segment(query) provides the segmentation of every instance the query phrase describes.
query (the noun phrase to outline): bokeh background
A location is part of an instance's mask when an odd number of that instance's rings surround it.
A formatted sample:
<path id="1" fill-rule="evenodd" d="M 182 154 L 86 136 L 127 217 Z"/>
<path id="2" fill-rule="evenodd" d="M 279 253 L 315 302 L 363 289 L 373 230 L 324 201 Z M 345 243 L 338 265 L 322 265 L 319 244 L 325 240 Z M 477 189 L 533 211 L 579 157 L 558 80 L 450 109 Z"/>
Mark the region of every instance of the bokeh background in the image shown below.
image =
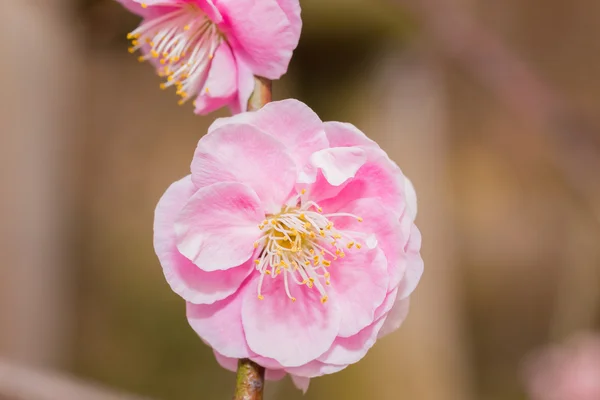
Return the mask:
<path id="1" fill-rule="evenodd" d="M 420 202 L 417 222 L 422 231 L 426 270 L 403 328 L 378 343 L 363 361 L 335 375 L 314 379 L 304 398 L 287 379 L 267 386 L 266 399 L 321 399 L 526 400 L 521 374 L 523 359 L 530 351 L 578 332 L 600 328 L 600 1 L 588 0 L 301 0 L 305 29 L 287 75 L 274 85 L 274 98 L 297 97 L 312 106 L 324 120 L 351 121 L 381 145 L 415 183 Z M 216 115 L 195 117 L 190 106 L 178 107 L 174 94 L 160 91 L 152 69 L 127 53 L 126 33 L 139 23 L 113 0 L 0 0 L 0 379 L 0 399 L 113 399 L 125 392 L 158 400 L 227 399 L 232 393 L 235 375 L 219 368 L 210 351 L 187 325 L 183 301 L 168 288 L 152 248 L 153 208 L 167 186 L 187 173 L 194 147 Z"/>

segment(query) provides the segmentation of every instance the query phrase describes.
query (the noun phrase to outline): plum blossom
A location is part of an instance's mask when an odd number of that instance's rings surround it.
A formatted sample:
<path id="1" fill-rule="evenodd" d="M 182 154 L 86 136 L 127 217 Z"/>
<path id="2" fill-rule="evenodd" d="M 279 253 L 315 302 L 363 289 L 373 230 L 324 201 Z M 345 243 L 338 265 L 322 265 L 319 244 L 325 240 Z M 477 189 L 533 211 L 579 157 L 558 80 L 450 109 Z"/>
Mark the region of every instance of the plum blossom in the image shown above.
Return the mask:
<path id="1" fill-rule="evenodd" d="M 225 368 L 235 370 L 237 358 L 248 358 L 267 368 L 267 379 L 278 379 L 289 373 L 298 387 L 306 390 L 310 378 L 339 371 L 363 358 L 378 339 L 398 328 L 408 313 L 409 298 L 424 270 L 420 254 L 421 236 L 414 222 L 417 210 L 416 195 L 411 183 L 381 148 L 350 123 L 322 122 L 310 108 L 295 99 L 266 104 L 262 109 L 216 120 L 199 142 L 191 164 L 191 174 L 172 184 L 158 203 L 155 214 L 154 245 L 168 283 L 187 303 L 187 316 L 191 326 L 205 343 L 213 348 L 218 362 Z"/>
<path id="2" fill-rule="evenodd" d="M 600 400 L 600 337 L 589 334 L 580 334 L 570 339 L 564 344 L 551 346 L 532 355 L 526 361 L 525 368 L 526 388 L 532 400 Z"/>
<path id="3" fill-rule="evenodd" d="M 233 113 L 246 111 L 248 100 L 254 88 L 254 75 L 270 79 L 279 79 L 287 70 L 292 54 L 298 43 L 302 24 L 300 16 L 299 0 L 117 0 L 131 11 L 141 16 L 143 20 L 139 27 L 127 35 L 131 41 L 130 54 L 140 51 L 139 62 L 150 61 L 155 67 L 159 76 L 166 80 L 159 85 L 163 89 L 175 87 L 181 105 L 193 98 L 196 114 L 206 114 L 227 105 Z"/>

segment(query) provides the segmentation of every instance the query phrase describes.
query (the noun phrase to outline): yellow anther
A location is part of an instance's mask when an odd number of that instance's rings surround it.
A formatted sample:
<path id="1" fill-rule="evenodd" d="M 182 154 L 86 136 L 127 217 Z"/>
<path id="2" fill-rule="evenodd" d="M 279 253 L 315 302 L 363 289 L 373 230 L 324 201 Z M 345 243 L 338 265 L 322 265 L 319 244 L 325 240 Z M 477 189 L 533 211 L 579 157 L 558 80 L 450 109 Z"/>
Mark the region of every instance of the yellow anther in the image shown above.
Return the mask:
<path id="1" fill-rule="evenodd" d="M 320 252 L 322 256 L 323 255 L 324 257 L 325 253 L 325 250 L 321 250 Z"/>
<path id="2" fill-rule="evenodd" d="M 207 94 L 211 92 L 210 91 L 208 87 L 207 88 L 206 86 L 205 91 Z"/>
<path id="3" fill-rule="evenodd" d="M 279 266 L 284 267 L 284 268 L 288 266 L 287 265 L 284 260 L 281 260 L 279 264 Z"/>
<path id="4" fill-rule="evenodd" d="M 330 222 L 326 225 L 326 229 L 329 230 L 331 230 L 333 226 L 333 224 L 334 223 Z"/>
<path id="5" fill-rule="evenodd" d="M 168 58 L 169 54 L 168 52 L 164 51 L 162 54 L 163 58 Z"/>
<path id="6" fill-rule="evenodd" d="M 357 218 L 358 222 L 363 222 L 363 218 L 361 217 L 359 217 Z"/>
<path id="7" fill-rule="evenodd" d="M 160 83 L 159 87 L 161 87 L 159 88 L 163 90 L 167 89 L 167 85 L 163 82 L 164 83 Z"/>
<path id="8" fill-rule="evenodd" d="M 170 74 L 167 78 L 167 81 L 172 82 L 174 79 L 175 78 L 171 75 Z"/>
<path id="9" fill-rule="evenodd" d="M 305 261 L 304 265 L 305 264 L 307 266 L 311 265 L 310 264 L 310 261 Z"/>
<path id="10" fill-rule="evenodd" d="M 356 244 L 354 242 L 350 242 L 347 244 L 347 248 L 350 249 Z"/>
<path id="11" fill-rule="evenodd" d="M 265 273 L 265 274 L 270 275 L 271 275 L 271 271 L 270 270 L 266 270 Z"/>
<path id="12" fill-rule="evenodd" d="M 160 64 L 163 65 L 165 65 L 167 60 L 163 58 L 163 59 L 160 60 Z"/>
<path id="13" fill-rule="evenodd" d="M 311 248 L 309 251 L 309 252 L 312 256 L 314 253 L 314 249 Z"/>
<path id="14" fill-rule="evenodd" d="M 145 57 L 143 56 L 139 56 L 138 59 L 139 62 L 143 62 L 145 61 Z"/>
<path id="15" fill-rule="evenodd" d="M 262 295 L 258 295 L 258 299 L 260 300 L 264 300 L 264 296 Z"/>
<path id="16" fill-rule="evenodd" d="M 180 57 L 176 56 L 174 57 L 173 57 L 170 59 L 171 63 L 177 63 L 180 59 Z"/>
<path id="17" fill-rule="evenodd" d="M 329 272 L 325 272 L 324 277 L 324 278 L 328 279 L 330 277 L 330 273 Z"/>
<path id="18" fill-rule="evenodd" d="M 259 244 L 258 242 L 254 242 L 253 246 L 254 246 L 255 249 L 258 248 Z"/>
<path id="19" fill-rule="evenodd" d="M 356 247 L 357 249 L 361 249 L 362 245 L 360 243 L 356 243 Z"/>
<path id="20" fill-rule="evenodd" d="M 183 29 L 186 31 L 190 30 L 190 26 L 189 25 L 185 25 Z"/>
<path id="21" fill-rule="evenodd" d="M 322 262 L 325 267 L 327 267 L 331 265 L 331 261 L 329 260 L 323 260 L 323 262 Z"/>
<path id="22" fill-rule="evenodd" d="M 313 288 L 313 283 L 309 281 L 307 284 L 308 288 L 311 289 Z"/>
<path id="23" fill-rule="evenodd" d="M 275 219 L 271 219 L 270 223 L 273 225 L 276 225 L 276 220 Z"/>
<path id="24" fill-rule="evenodd" d="M 296 302 L 296 298 L 294 297 L 292 297 L 290 298 L 292 302 Z"/>
<path id="25" fill-rule="evenodd" d="M 134 40 L 136 39 L 132 40 L 132 43 L 130 43 L 134 46 L 137 46 L 138 44 L 138 40 Z"/>
<path id="26" fill-rule="evenodd" d="M 184 106 L 185 100 L 186 99 L 181 99 L 178 101 L 178 105 L 182 106 L 183 104 Z"/>
<path id="27" fill-rule="evenodd" d="M 254 260 L 254 262 L 256 265 L 260 264 L 260 260 L 256 259 L 258 260 Z"/>
<path id="28" fill-rule="evenodd" d="M 133 47 L 129 47 L 128 50 L 129 53 L 131 54 L 135 53 L 135 48 Z"/>
<path id="29" fill-rule="evenodd" d="M 339 234 L 335 234 L 332 236 L 336 239 L 340 239 L 343 237 Z"/>
<path id="30" fill-rule="evenodd" d="M 304 225 L 305 229 L 310 229 L 312 225 L 308 222 L 307 221 Z"/>
<path id="31" fill-rule="evenodd" d="M 153 58 L 158 58 L 159 56 L 158 52 L 155 50 L 151 50 L 151 54 Z"/>
<path id="32" fill-rule="evenodd" d="M 127 39 L 130 40 L 135 38 L 135 35 L 132 33 L 128 33 L 127 35 Z"/>
<path id="33" fill-rule="evenodd" d="M 146 3 L 142 3 L 140 4 L 142 8 L 147 8 L 147 4 Z"/>
<path id="34" fill-rule="evenodd" d="M 327 302 L 328 301 L 328 297 L 327 296 L 323 296 L 321 299 L 321 303 L 323 304 Z"/>
<path id="35" fill-rule="evenodd" d="M 321 237 L 325 237 L 325 233 L 324 230 L 321 229 L 319 232 L 319 234 Z"/>
<path id="36" fill-rule="evenodd" d="M 339 256 L 340 258 L 344 258 L 345 257 L 345 253 L 343 252 L 341 252 Z"/>
<path id="37" fill-rule="evenodd" d="M 317 211 L 320 213 L 323 211 L 321 207 L 317 207 Z"/>
<path id="38" fill-rule="evenodd" d="M 328 280 L 327 279 L 325 283 L 328 287 L 330 285 L 330 281 Z"/>
<path id="39" fill-rule="evenodd" d="M 312 239 L 316 238 L 316 236 L 315 232 L 311 231 L 309 234 L 309 235 Z"/>
<path id="40" fill-rule="evenodd" d="M 313 283 L 314 282 L 314 278 L 310 277 L 309 280 L 309 282 Z"/>
<path id="41" fill-rule="evenodd" d="M 303 280 L 301 283 L 301 284 L 306 285 L 308 282 L 308 280 Z"/>
<path id="42" fill-rule="evenodd" d="M 303 195 L 306 193 L 306 189 L 302 189 L 301 192 L 302 196 Z"/>
<path id="43" fill-rule="evenodd" d="M 209 56 L 209 60 L 212 60 L 214 57 L 215 56 L 211 53 Z"/>

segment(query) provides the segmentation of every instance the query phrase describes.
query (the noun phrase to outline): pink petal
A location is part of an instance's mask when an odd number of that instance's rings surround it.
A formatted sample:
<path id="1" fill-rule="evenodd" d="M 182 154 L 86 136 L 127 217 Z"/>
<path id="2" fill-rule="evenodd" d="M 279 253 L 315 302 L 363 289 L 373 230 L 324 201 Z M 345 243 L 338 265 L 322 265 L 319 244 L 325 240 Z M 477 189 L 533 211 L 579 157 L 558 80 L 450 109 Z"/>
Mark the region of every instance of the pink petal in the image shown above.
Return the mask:
<path id="1" fill-rule="evenodd" d="M 402 324 L 406 318 L 408 314 L 409 308 L 409 298 L 402 299 L 398 298 L 396 302 L 384 320 L 385 321 L 378 334 L 378 338 L 381 338 L 398 329 Z"/>
<path id="2" fill-rule="evenodd" d="M 291 375 L 291 377 L 292 381 L 296 388 L 300 389 L 303 393 L 305 395 L 309 387 L 310 382 L 310 378 L 307 378 L 294 375 Z"/>
<path id="3" fill-rule="evenodd" d="M 349 123 L 335 122 L 324 122 L 324 128 L 331 147 L 347 147 L 362 146 L 379 148 L 377 143 L 368 138 L 365 134 L 353 125 Z"/>
<path id="4" fill-rule="evenodd" d="M 294 36 L 300 36 L 301 31 L 302 27 L 301 10 L 300 4 L 299 0 L 277 0 L 277 2 L 286 15 L 291 25 L 291 29 Z"/>
<path id="5" fill-rule="evenodd" d="M 283 275 L 273 279 L 266 275 L 262 288 L 263 300 L 257 299 L 257 285 L 255 281 L 244 297 L 242 312 L 242 320 L 247 341 L 252 351 L 261 356 L 271 358 L 285 367 L 293 367 L 302 365 L 317 358 L 327 350 L 337 335 L 340 323 L 340 314 L 337 302 L 333 299 L 324 304 L 320 302 L 321 297 L 318 291 L 307 287 L 294 285 L 291 289 L 292 295 L 298 299 L 293 303 L 287 296 L 284 289 Z"/>
<path id="6" fill-rule="evenodd" d="M 385 152 L 381 150 L 373 148 L 363 148 L 367 154 L 367 160 L 363 166 L 358 170 L 355 177 L 348 182 L 338 195 L 325 201 L 318 203 L 324 210 L 341 210 L 349 203 L 357 199 L 364 198 L 371 198 L 378 199 L 381 205 L 395 211 L 398 215 L 403 211 L 405 202 L 405 196 L 403 192 L 404 186 L 404 177 L 401 171 L 396 164 L 391 161 Z"/>
<path id="7" fill-rule="evenodd" d="M 219 364 L 224 368 L 232 372 L 236 372 L 239 359 L 235 358 L 226 357 L 216 351 L 213 351 L 216 359 Z M 276 381 L 280 380 L 288 374 L 283 370 L 278 370 L 266 369 L 265 375 L 265 379 L 271 381 Z"/>
<path id="8" fill-rule="evenodd" d="M 291 376 L 295 375 L 301 377 L 311 378 L 334 373 L 338 372 L 346 368 L 349 365 L 336 365 L 323 363 L 319 361 L 312 361 L 306 364 L 296 367 L 290 367 L 285 369 Z"/>
<path id="9" fill-rule="evenodd" d="M 209 304 L 222 299 L 234 293 L 253 269 L 253 265 L 250 261 L 237 268 L 233 268 L 227 271 L 204 272 L 179 252 L 176 246 L 175 221 L 179 213 L 186 203 L 197 190 L 191 181 L 190 175 L 171 185 L 158 203 L 155 214 L 154 231 L 154 247 L 162 267 L 167 281 L 173 290 L 187 301 L 198 304 Z"/>
<path id="10" fill-rule="evenodd" d="M 386 319 L 381 318 L 351 337 L 345 338 L 338 337 L 334 342 L 332 346 L 326 353 L 321 356 L 318 360 L 325 363 L 339 365 L 347 365 L 355 363 L 359 361 L 366 355 L 368 351 L 375 343 L 379 332 Z"/>
<path id="11" fill-rule="evenodd" d="M 246 54 L 247 61 L 255 74 L 269 79 L 279 79 L 286 71 L 293 52 L 299 42 L 299 18 L 295 18 L 292 24 L 276 0 L 219 0 L 217 6 L 224 17 L 224 23 L 220 28 L 224 31 L 235 50 Z"/>
<path id="12" fill-rule="evenodd" d="M 250 68 L 241 57 L 236 57 L 237 69 L 238 72 L 237 79 L 238 90 L 236 99 L 230 105 L 231 112 L 235 115 L 247 111 L 247 107 L 249 99 L 254 89 L 255 85 L 254 76 Z"/>
<path id="13" fill-rule="evenodd" d="M 233 95 L 237 88 L 237 66 L 231 50 L 227 43 L 223 42 L 218 48 L 215 53 L 211 65 L 208 76 L 203 89 L 203 93 L 207 93 L 208 96 L 213 97 L 227 98 Z"/>
<path id="14" fill-rule="evenodd" d="M 214 4 L 213 0 L 192 0 L 210 19 L 214 23 L 218 24 L 222 22 L 223 18 L 217 7 Z"/>
<path id="15" fill-rule="evenodd" d="M 315 152 L 328 147 L 327 139 L 323 130 L 322 122 L 315 112 L 303 103 L 293 99 L 288 99 L 269 103 L 256 112 L 251 112 L 235 115 L 231 117 L 217 119 L 209 128 L 209 133 L 229 124 L 240 123 L 250 124 L 271 135 L 284 144 L 296 163 L 298 171 L 302 169 L 309 161 L 310 156 Z"/>
<path id="16" fill-rule="evenodd" d="M 204 271 L 224 270 L 238 266 L 249 260 L 254 251 L 253 243 L 262 235 L 258 225 L 265 217 L 258 198 L 250 188 L 242 184 L 233 182 L 224 182 L 205 187 L 196 192 L 181 211 L 175 223 L 175 229 L 177 240 L 177 247 L 181 253 Z"/>
<path id="17" fill-rule="evenodd" d="M 218 182 L 241 182 L 253 189 L 260 199 L 267 213 L 278 213 L 294 186 L 296 175 L 295 165 L 282 143 L 271 136 L 250 125 L 234 124 L 227 124 L 209 133 L 200 140 L 191 165 L 193 183 L 200 188 Z"/>
<path id="18" fill-rule="evenodd" d="M 331 185 L 338 186 L 345 182 L 349 179 L 354 177 L 356 173 L 366 161 L 366 155 L 365 151 L 357 147 L 335 147 L 318 151 L 312 154 L 310 160 L 312 165 L 321 170 L 324 176 Z"/>
<path id="19" fill-rule="evenodd" d="M 421 234 L 416 225 L 412 224 L 410 233 L 410 237 L 405 247 L 406 261 L 406 271 L 400 283 L 398 297 L 401 299 L 407 298 L 415 289 L 424 271 L 424 264 L 420 254 L 421 240 Z"/>
<path id="20" fill-rule="evenodd" d="M 404 246 L 409 240 L 409 231 L 403 231 L 402 227 L 395 213 L 387 208 L 382 206 L 376 198 L 358 199 L 344 207 L 344 211 L 355 215 L 361 217 L 363 222 L 359 222 L 355 219 L 351 218 L 338 218 L 335 223 L 338 229 L 362 232 L 369 235 L 375 235 L 378 245 L 383 251 L 387 260 L 387 270 L 389 277 L 389 291 L 397 287 L 404 275 L 406 270 L 406 258 L 404 255 Z"/>
<path id="21" fill-rule="evenodd" d="M 242 326 L 240 311 L 242 306 L 241 301 L 244 295 L 242 289 L 232 296 L 210 305 L 197 305 L 190 303 L 186 303 L 186 311 L 189 324 L 202 339 L 217 352 L 227 357 L 236 358 L 248 358 L 251 354 L 247 344 Z"/>
<path id="22" fill-rule="evenodd" d="M 339 258 L 333 262 L 329 270 L 331 274 L 331 290 L 333 294 L 329 297 L 335 298 L 338 303 L 341 314 L 341 320 L 338 336 L 347 337 L 354 335 L 374 321 L 375 317 L 375 311 L 383 302 L 387 293 L 389 278 L 387 272 L 387 262 L 383 252 L 379 249 L 368 250 L 364 248 L 360 250 L 349 250 L 344 258 Z"/>
<path id="23" fill-rule="evenodd" d="M 177 4 L 179 0 L 166 0 L 162 1 L 156 0 L 116 0 L 120 3 L 128 10 L 133 13 L 146 18 L 154 18 L 168 12 L 173 10 L 172 6 Z M 146 4 L 147 7 L 142 7 L 142 3 Z"/>
<path id="24" fill-rule="evenodd" d="M 415 189 L 412 183 L 408 178 L 404 177 L 405 181 L 404 189 L 405 193 L 405 196 L 408 208 L 407 208 L 412 218 L 413 222 L 416 218 L 418 210 L 417 203 L 417 197 Z"/>
<path id="25" fill-rule="evenodd" d="M 223 42 L 216 51 L 209 70 L 207 78 L 201 93 L 194 102 L 195 106 L 195 112 L 201 115 L 205 115 L 221 107 L 230 103 L 234 100 L 237 90 L 237 69 L 236 62 L 229 46 L 226 42 Z"/>

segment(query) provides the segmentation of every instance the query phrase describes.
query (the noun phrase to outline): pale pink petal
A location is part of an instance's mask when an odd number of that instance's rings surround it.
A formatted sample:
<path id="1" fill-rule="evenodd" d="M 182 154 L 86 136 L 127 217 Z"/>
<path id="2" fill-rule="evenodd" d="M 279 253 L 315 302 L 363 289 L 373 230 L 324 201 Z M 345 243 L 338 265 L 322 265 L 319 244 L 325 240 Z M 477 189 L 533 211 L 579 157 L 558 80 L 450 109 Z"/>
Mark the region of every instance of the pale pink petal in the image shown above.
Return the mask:
<path id="1" fill-rule="evenodd" d="M 257 296 L 257 284 L 255 280 L 243 299 L 242 320 L 247 341 L 252 351 L 261 356 L 271 358 L 285 367 L 293 367 L 302 365 L 315 359 L 325 352 L 331 345 L 336 336 L 340 326 L 340 313 L 338 303 L 333 299 L 324 304 L 321 303 L 321 296 L 316 289 L 310 289 L 305 286 L 295 286 L 291 288 L 292 294 L 297 299 L 294 303 L 287 297 L 284 288 L 282 275 L 275 280 L 267 276 L 263 283 L 262 291 L 265 300 L 259 300 Z"/>
<path id="2" fill-rule="evenodd" d="M 408 207 L 408 210 L 412 218 L 413 222 L 416 218 L 418 210 L 417 202 L 417 198 L 415 189 L 412 183 L 408 178 L 404 177 L 405 181 L 405 186 L 404 186 L 406 202 Z"/>
<path id="3" fill-rule="evenodd" d="M 380 319 L 363 329 L 355 335 L 347 338 L 337 337 L 331 348 L 317 360 L 329 364 L 342 365 L 347 365 L 355 363 L 359 361 L 366 355 L 368 351 L 375 343 L 379 332 L 385 321 L 384 317 Z"/>
<path id="4" fill-rule="evenodd" d="M 318 203 L 325 210 L 341 210 L 349 203 L 357 199 L 364 198 L 373 198 L 378 199 L 381 205 L 393 210 L 399 214 L 403 211 L 405 202 L 403 190 L 404 188 L 404 178 L 401 171 L 396 164 L 392 162 L 386 154 L 381 150 L 373 148 L 363 148 L 367 154 L 367 160 L 364 165 L 360 168 L 353 179 L 349 180 L 336 197 Z"/>
<path id="5" fill-rule="evenodd" d="M 216 351 L 213 351 L 216 359 L 220 366 L 230 371 L 236 372 L 239 358 L 234 358 L 226 357 Z M 271 381 L 276 381 L 280 380 L 288 374 L 283 370 L 278 370 L 266 369 L 265 374 L 265 379 Z"/>
<path id="6" fill-rule="evenodd" d="M 176 218 L 186 203 L 194 194 L 196 190 L 189 175 L 169 187 L 157 205 L 155 213 L 154 232 L 154 247 L 167 281 L 173 290 L 187 301 L 199 304 L 209 304 L 222 299 L 234 293 L 253 268 L 253 262 L 248 262 L 237 268 L 233 268 L 227 271 L 206 272 L 202 270 L 181 254 L 176 246 L 175 225 Z"/>
<path id="7" fill-rule="evenodd" d="M 323 129 L 323 123 L 313 110 L 298 100 L 288 99 L 269 103 L 258 111 L 239 114 L 231 117 L 217 119 L 209 128 L 209 133 L 229 124 L 240 123 L 250 124 L 271 135 L 284 144 L 288 152 L 292 155 L 299 171 L 307 164 L 311 155 L 315 152 L 328 147 L 328 142 Z"/>
<path id="8" fill-rule="evenodd" d="M 218 48 L 215 53 L 203 88 L 194 103 L 196 113 L 202 115 L 207 114 L 233 101 L 235 97 L 237 89 L 237 75 L 238 77 L 236 62 L 229 46 L 225 41 Z"/>
<path id="9" fill-rule="evenodd" d="M 161 15 L 172 10 L 172 6 L 177 4 L 179 0 L 166 0 L 162 1 L 154 0 L 150 0 L 146 1 L 142 0 L 116 0 L 120 3 L 128 10 L 133 13 L 145 18 L 153 18 Z M 146 7 L 142 7 L 142 3 L 146 4 Z"/>
<path id="10" fill-rule="evenodd" d="M 331 374 L 338 372 L 346 368 L 349 365 L 339 365 L 329 364 L 323 363 L 319 361 L 310 361 L 312 362 L 296 367 L 290 367 L 285 370 L 291 375 L 295 375 L 301 377 L 312 378 L 324 375 Z"/>
<path id="11" fill-rule="evenodd" d="M 406 261 L 406 271 L 400 283 L 398 297 L 401 299 L 408 297 L 415 289 L 424 271 L 424 264 L 420 254 L 421 240 L 421 234 L 417 226 L 412 223 L 409 240 L 405 247 Z"/>
<path id="12" fill-rule="evenodd" d="M 345 182 L 349 179 L 354 177 L 359 168 L 366 162 L 366 155 L 365 151 L 357 147 L 335 147 L 318 151 L 312 154 L 310 161 L 313 166 L 321 170 L 324 176 L 331 185 L 338 186 Z"/>
<path id="13" fill-rule="evenodd" d="M 224 17 L 224 23 L 220 27 L 225 33 L 237 52 L 242 52 L 246 54 L 247 61 L 255 74 L 269 79 L 279 79 L 286 71 L 293 52 L 299 42 L 299 30 L 298 25 L 302 21 L 295 17 L 292 24 L 276 0 L 219 0 L 217 6 Z"/>
<path id="14" fill-rule="evenodd" d="M 388 290 L 396 288 L 405 274 L 407 257 L 404 255 L 403 246 L 409 241 L 409 234 L 410 226 L 405 232 L 395 213 L 387 208 L 382 206 L 378 200 L 373 198 L 355 200 L 346 206 L 343 211 L 350 213 L 362 218 L 362 223 L 353 218 L 337 218 L 334 223 L 338 229 L 362 232 L 368 235 L 375 235 L 378 245 L 383 251 L 386 257 L 388 264 L 387 270 L 389 277 L 389 285 Z"/>
<path id="15" fill-rule="evenodd" d="M 218 182 L 241 182 L 253 189 L 260 199 L 265 210 L 269 213 L 278 213 L 293 188 L 296 177 L 296 170 L 294 162 L 286 150 L 283 144 L 271 136 L 250 125 L 232 124 L 227 124 L 209 133 L 201 139 L 196 150 L 191 166 L 193 182 L 200 188 Z"/>
<path id="16" fill-rule="evenodd" d="M 386 298 L 382 304 L 377 308 L 375 312 L 375 316 L 376 320 L 378 320 L 385 316 L 392 308 L 395 304 L 397 299 L 398 288 L 394 288 L 386 294 Z"/>
<path id="17" fill-rule="evenodd" d="M 242 58 L 236 56 L 237 70 L 238 73 L 237 78 L 237 97 L 231 102 L 230 107 L 232 114 L 239 114 L 247 111 L 248 102 L 255 86 L 254 75 L 249 67 Z"/>
<path id="18" fill-rule="evenodd" d="M 247 345 L 242 326 L 240 311 L 242 307 L 241 301 L 244 296 L 243 289 L 232 296 L 210 305 L 197 305 L 190 303 L 186 303 L 186 312 L 189 324 L 200 337 L 217 352 L 227 357 L 236 358 L 246 358 L 250 357 L 251 353 Z"/>
<path id="19" fill-rule="evenodd" d="M 409 298 L 402 299 L 398 298 L 396 302 L 388 314 L 383 325 L 379 331 L 378 338 L 381 338 L 398 329 L 402 324 L 406 318 L 408 314 L 410 302 Z"/>
<path id="20" fill-rule="evenodd" d="M 353 125 L 349 123 L 335 122 L 324 122 L 324 129 L 331 147 L 346 147 L 363 146 L 380 148 L 377 143 L 368 138 L 365 134 Z"/>
<path id="21" fill-rule="evenodd" d="M 253 243 L 260 237 L 261 232 L 258 226 L 265 216 L 257 196 L 250 188 L 240 183 L 230 182 L 212 184 L 197 191 L 182 209 L 175 223 L 175 230 L 177 241 L 177 247 L 182 254 L 203 270 L 207 271 L 224 270 L 238 266 L 249 260 L 254 251 Z"/>
<path id="22" fill-rule="evenodd" d="M 364 248 L 360 250 L 349 250 L 344 258 L 339 258 L 333 262 L 329 270 L 331 274 L 331 298 L 335 298 L 339 306 L 341 314 L 341 320 L 338 336 L 347 337 L 354 335 L 374 321 L 375 317 L 375 311 L 383 302 L 387 293 L 389 278 L 387 272 L 387 261 L 383 252 L 379 249 L 368 250 Z"/>
<path id="23" fill-rule="evenodd" d="M 302 29 L 301 9 L 299 0 L 277 0 L 277 2 L 286 15 L 291 24 L 291 28 L 293 35 L 299 37 Z"/>
<path id="24" fill-rule="evenodd" d="M 297 388 L 303 392 L 305 395 L 309 387 L 310 382 L 310 378 L 307 378 L 294 375 L 291 375 L 291 377 L 292 381 L 296 388 Z"/>

